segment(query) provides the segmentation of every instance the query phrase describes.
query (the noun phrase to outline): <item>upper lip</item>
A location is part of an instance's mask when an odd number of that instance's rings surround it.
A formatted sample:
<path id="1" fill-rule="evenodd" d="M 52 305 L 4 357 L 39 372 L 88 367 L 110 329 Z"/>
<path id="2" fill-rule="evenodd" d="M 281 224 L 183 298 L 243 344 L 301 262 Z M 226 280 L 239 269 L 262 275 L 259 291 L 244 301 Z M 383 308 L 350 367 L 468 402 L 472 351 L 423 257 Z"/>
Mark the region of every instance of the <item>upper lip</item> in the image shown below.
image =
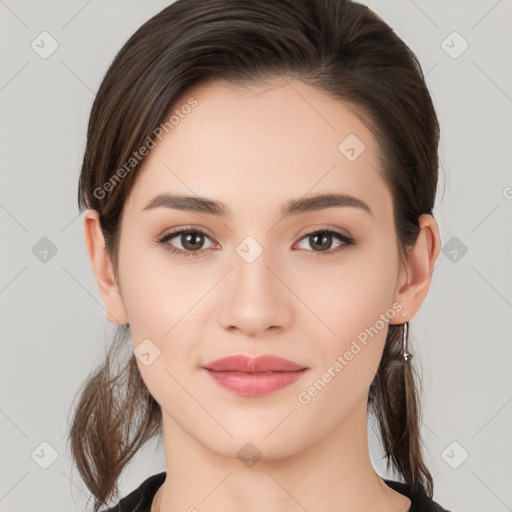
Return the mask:
<path id="1" fill-rule="evenodd" d="M 291 371 L 296 371 L 308 368 L 304 366 L 297 364 L 292 361 L 271 355 L 265 355 L 254 358 L 243 355 L 232 355 L 208 363 L 202 366 L 203 368 L 215 371 L 229 371 L 249 373 L 256 373 L 274 371 L 278 372 Z"/>

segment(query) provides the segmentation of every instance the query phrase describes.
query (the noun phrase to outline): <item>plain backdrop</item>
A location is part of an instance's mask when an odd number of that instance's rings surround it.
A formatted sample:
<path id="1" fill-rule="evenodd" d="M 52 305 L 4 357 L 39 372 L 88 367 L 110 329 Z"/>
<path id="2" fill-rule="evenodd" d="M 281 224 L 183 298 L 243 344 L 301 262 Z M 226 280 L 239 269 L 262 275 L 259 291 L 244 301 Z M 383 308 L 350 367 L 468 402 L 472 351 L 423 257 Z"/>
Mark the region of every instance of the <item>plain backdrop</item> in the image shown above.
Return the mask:
<path id="1" fill-rule="evenodd" d="M 0 0 L 0 72 L 1 142 L 0 215 L 2 258 L 0 268 L 1 345 L 0 460 L 0 512 L 63 512 L 91 510 L 90 494 L 72 463 L 66 443 L 71 402 L 83 380 L 100 361 L 114 331 L 106 318 L 85 250 L 81 215 L 77 207 L 77 186 L 90 108 L 101 79 L 115 54 L 140 25 L 170 3 L 162 0 L 78 0 L 54 1 Z M 435 215 L 440 228 L 443 247 L 434 272 L 431 290 L 420 313 L 410 323 L 413 353 L 423 375 L 423 434 L 429 466 L 435 478 L 435 500 L 454 512 L 503 512 L 512 510 L 512 438 L 511 323 L 512 301 L 511 268 L 512 149 L 511 0 L 470 1 L 380 0 L 367 4 L 388 22 L 420 58 L 441 124 L 441 178 Z M 156 439 L 144 446 L 122 476 L 121 491 L 124 496 L 149 476 L 166 469 L 162 443 Z M 377 439 L 371 434 L 370 447 L 375 468 L 383 476 L 387 475 Z"/>

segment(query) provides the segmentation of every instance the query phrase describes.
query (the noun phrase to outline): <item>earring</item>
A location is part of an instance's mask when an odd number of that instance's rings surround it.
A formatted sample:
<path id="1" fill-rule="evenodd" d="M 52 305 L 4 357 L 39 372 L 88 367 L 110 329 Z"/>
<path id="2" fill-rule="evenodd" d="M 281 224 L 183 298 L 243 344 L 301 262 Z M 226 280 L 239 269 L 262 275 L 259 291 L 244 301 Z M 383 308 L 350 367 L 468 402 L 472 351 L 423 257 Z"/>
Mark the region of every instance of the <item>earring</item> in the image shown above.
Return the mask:
<path id="1" fill-rule="evenodd" d="M 403 355 L 405 362 L 411 361 L 409 360 L 412 359 L 413 355 L 409 353 L 408 352 L 407 341 L 408 343 L 408 323 L 406 322 L 402 325 L 404 325 L 403 338 Z"/>

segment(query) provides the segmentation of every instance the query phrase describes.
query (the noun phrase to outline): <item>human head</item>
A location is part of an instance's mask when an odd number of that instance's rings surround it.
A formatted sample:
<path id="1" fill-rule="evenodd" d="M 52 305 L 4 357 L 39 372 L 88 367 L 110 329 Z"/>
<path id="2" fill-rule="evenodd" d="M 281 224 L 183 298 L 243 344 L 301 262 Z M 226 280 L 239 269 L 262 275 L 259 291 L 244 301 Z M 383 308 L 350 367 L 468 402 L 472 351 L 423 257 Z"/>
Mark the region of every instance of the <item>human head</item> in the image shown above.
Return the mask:
<path id="1" fill-rule="evenodd" d="M 203 2 L 178 0 L 145 23 L 121 49 L 104 78 L 92 108 L 79 187 L 79 207 L 98 211 L 106 248 L 119 282 L 119 246 L 123 211 L 146 157 L 118 173 L 141 147 L 148 146 L 148 138 L 155 138 L 155 132 L 193 88 L 223 82 L 233 86 L 254 88 L 285 77 L 300 81 L 338 100 L 366 124 L 378 143 L 381 175 L 391 194 L 397 248 L 404 265 L 408 248 L 413 247 L 419 232 L 419 217 L 424 214 L 432 214 L 437 184 L 439 124 L 416 57 L 387 25 L 365 6 L 351 2 L 328 0 L 231 2 L 223 0 Z M 432 479 L 421 458 L 416 390 L 411 368 L 400 361 L 402 325 L 393 323 L 389 328 L 378 372 L 369 390 L 369 404 L 374 408 L 380 423 L 385 449 L 391 461 L 408 482 L 424 482 L 431 493 Z M 139 377 L 136 361 L 133 357 L 127 367 L 128 383 L 136 393 L 126 393 L 126 414 L 112 421 L 104 407 L 104 419 L 90 413 L 97 404 L 90 400 L 78 413 L 75 433 L 84 429 L 86 414 L 94 431 L 111 431 L 105 439 L 112 448 L 101 454 L 88 450 L 91 463 L 86 463 L 86 444 L 74 444 L 75 457 L 89 487 L 97 496 L 104 497 L 111 491 L 122 469 L 140 445 L 157 432 L 161 411 Z M 118 452 L 112 424 L 121 427 L 133 415 L 142 417 L 137 430 L 142 435 Z M 106 380 L 109 359 L 84 390 L 83 397 L 109 397 L 109 390 Z"/>

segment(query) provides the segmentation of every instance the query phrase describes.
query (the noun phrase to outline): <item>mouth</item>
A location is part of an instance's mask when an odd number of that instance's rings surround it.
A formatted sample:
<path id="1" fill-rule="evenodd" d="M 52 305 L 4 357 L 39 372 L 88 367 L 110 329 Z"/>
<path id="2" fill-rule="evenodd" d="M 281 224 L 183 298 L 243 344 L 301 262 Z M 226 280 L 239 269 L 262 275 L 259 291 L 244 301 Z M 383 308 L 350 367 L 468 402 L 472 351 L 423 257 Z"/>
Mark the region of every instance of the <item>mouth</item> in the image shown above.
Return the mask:
<path id="1" fill-rule="evenodd" d="M 257 397 L 271 394 L 298 381 L 309 368 L 285 359 L 269 355 L 252 358 L 242 355 L 235 355 L 226 357 L 206 364 L 202 367 L 216 384 L 238 395 Z"/>

